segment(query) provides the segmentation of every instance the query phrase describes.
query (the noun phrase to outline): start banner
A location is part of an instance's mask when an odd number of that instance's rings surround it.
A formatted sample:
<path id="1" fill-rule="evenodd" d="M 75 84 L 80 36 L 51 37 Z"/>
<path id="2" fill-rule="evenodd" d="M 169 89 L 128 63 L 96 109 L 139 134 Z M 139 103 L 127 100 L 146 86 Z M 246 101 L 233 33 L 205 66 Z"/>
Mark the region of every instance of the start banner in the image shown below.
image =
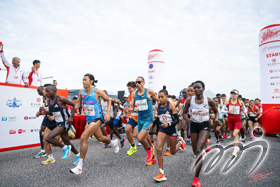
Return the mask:
<path id="1" fill-rule="evenodd" d="M 36 146 L 40 145 L 39 136 L 39 131 L 41 127 L 43 116 L 36 118 L 36 113 L 43 104 L 43 98 L 37 94 L 37 87 L 26 88 L 26 87 L 19 85 L 11 85 L 4 83 L 0 83 L 0 91 L 1 95 L 0 100 L 0 135 L 1 139 L 0 144 L 0 152 L 3 151 L 21 148 Z M 62 94 L 68 97 L 68 90 L 66 94 Z"/>

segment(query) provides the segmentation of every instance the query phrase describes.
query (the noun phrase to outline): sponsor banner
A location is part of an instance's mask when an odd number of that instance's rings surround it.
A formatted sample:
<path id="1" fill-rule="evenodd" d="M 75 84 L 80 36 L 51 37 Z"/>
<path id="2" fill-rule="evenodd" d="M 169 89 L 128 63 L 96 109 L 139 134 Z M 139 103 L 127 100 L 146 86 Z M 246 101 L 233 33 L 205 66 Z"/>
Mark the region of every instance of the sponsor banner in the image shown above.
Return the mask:
<path id="1" fill-rule="evenodd" d="M 0 85 L 0 90 L 1 94 L 0 101 L 0 129 L 1 127 L 0 135 L 1 139 L 5 141 L 0 141 L 0 149 L 4 149 L 4 148 L 21 146 L 39 143 L 38 129 L 40 129 L 43 117 L 43 115 L 36 119 L 36 113 L 42 105 L 42 97 L 39 96 L 36 89 L 32 89 L 28 88 L 20 87 L 4 86 Z"/>
<path id="2" fill-rule="evenodd" d="M 279 88 L 280 84 L 280 24 L 274 24 L 276 25 L 271 25 L 264 28 L 260 31 L 259 36 L 259 45 L 260 67 L 261 90 L 261 99 L 263 104 L 280 104 L 280 92 Z"/>
<path id="3" fill-rule="evenodd" d="M 153 90 L 157 93 L 163 88 L 163 85 L 165 85 L 165 64 L 164 55 L 163 51 L 162 51 L 158 49 L 154 49 L 156 50 L 151 50 L 148 55 L 148 62 L 147 66 L 148 66 L 147 72 L 148 70 L 148 75 L 147 80 L 145 80 L 147 87 Z"/>

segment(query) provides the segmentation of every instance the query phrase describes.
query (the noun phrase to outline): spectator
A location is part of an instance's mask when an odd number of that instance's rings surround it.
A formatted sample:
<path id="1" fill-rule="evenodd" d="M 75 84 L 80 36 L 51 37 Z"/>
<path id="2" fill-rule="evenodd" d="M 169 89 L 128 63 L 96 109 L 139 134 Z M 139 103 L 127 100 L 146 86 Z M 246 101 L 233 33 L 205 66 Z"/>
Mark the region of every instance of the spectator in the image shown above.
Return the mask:
<path id="1" fill-rule="evenodd" d="M 57 87 L 57 81 L 55 80 L 53 80 L 53 85 Z"/>
<path id="2" fill-rule="evenodd" d="M 43 79 L 41 71 L 39 70 L 40 66 L 40 61 L 38 60 L 34 60 L 33 62 L 33 66 L 29 72 L 28 70 L 27 77 L 28 75 L 29 85 L 31 86 L 35 86 L 40 87 L 38 86 L 43 86 L 43 82 L 42 78 Z"/>
<path id="3" fill-rule="evenodd" d="M 28 81 L 25 75 L 25 71 L 20 65 L 20 61 L 21 61 L 19 57 L 14 57 L 12 60 L 12 64 L 10 64 L 7 60 L 4 55 L 3 46 L 1 42 L 0 41 L 0 45 L 2 49 L 0 52 L 0 53 L 2 60 L 3 63 L 7 70 L 6 83 L 15 84 L 21 84 L 21 80 L 28 88 Z"/>

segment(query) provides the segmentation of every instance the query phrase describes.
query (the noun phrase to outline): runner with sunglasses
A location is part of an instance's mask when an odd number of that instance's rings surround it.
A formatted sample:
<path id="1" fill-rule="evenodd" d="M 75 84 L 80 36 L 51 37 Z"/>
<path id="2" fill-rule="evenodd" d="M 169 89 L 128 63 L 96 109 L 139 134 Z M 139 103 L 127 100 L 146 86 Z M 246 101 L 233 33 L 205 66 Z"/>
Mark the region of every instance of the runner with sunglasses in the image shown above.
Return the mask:
<path id="1" fill-rule="evenodd" d="M 153 114 L 152 101 L 153 97 L 158 103 L 159 100 L 157 96 L 154 91 L 150 89 L 144 88 L 145 83 L 144 78 L 139 76 L 135 81 L 137 89 L 136 92 L 132 92 L 132 102 L 129 111 L 132 112 L 134 111 L 135 107 L 137 107 L 138 113 L 138 139 L 139 141 L 143 146 L 147 153 L 146 161 L 147 159 L 146 165 L 151 165 L 156 162 L 156 158 L 154 156 L 154 147 L 150 146 L 147 140 L 148 133 L 153 124 L 152 125 L 153 119 Z"/>

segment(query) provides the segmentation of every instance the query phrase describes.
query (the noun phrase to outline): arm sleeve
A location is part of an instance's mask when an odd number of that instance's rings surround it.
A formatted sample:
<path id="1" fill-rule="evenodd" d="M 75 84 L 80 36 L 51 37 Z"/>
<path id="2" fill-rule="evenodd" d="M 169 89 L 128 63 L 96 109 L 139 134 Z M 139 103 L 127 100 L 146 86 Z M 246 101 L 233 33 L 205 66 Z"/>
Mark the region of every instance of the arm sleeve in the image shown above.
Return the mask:
<path id="1" fill-rule="evenodd" d="M 245 106 L 243 104 L 242 109 L 243 107 L 243 112 L 246 113 L 247 113 L 247 110 Z"/>
<path id="2" fill-rule="evenodd" d="M 2 52 L 0 53 L 2 60 L 3 63 L 6 68 L 8 67 L 12 67 L 12 64 L 9 63 L 6 58 L 4 54 L 4 52 Z"/>
<path id="3" fill-rule="evenodd" d="M 223 115 L 227 114 L 227 107 L 224 105 L 221 110 L 221 112 Z"/>
<path id="4" fill-rule="evenodd" d="M 174 118 L 175 119 L 171 122 L 171 126 L 174 126 L 178 124 L 179 122 L 179 117 L 177 112 L 176 114 L 172 114 L 172 115 Z"/>

